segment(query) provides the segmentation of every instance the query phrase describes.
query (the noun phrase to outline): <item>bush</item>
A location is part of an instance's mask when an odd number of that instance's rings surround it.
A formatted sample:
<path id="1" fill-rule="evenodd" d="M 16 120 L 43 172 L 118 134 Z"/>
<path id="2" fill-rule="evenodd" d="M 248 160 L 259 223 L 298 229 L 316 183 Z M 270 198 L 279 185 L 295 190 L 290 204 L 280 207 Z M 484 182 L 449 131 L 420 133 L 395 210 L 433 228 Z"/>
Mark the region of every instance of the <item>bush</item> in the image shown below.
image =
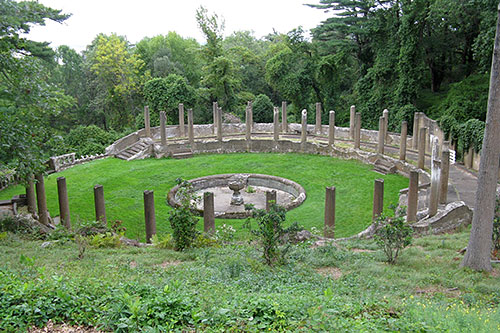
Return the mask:
<path id="1" fill-rule="evenodd" d="M 263 94 L 258 94 L 253 103 L 253 121 L 259 123 L 269 123 L 273 122 L 273 113 L 274 107 L 272 102 L 270 98 Z"/>
<path id="2" fill-rule="evenodd" d="M 105 148 L 118 139 L 120 135 L 112 131 L 106 131 L 94 125 L 88 126 L 79 126 L 71 130 L 65 138 L 65 142 L 68 146 L 70 152 L 75 152 L 77 156 L 101 154 L 105 152 Z"/>
<path id="3" fill-rule="evenodd" d="M 197 217 L 194 215 L 193 210 L 195 207 L 195 202 L 200 199 L 193 195 L 192 184 L 179 178 L 176 181 L 179 186 L 177 194 L 180 198 L 181 205 L 175 208 L 169 212 L 168 220 L 173 230 L 173 237 L 175 245 L 175 250 L 181 251 L 192 246 L 193 243 L 197 236 L 196 225 L 198 221 Z"/>
<path id="4" fill-rule="evenodd" d="M 498 196 L 497 195 L 496 201 L 495 214 L 493 222 L 493 232 L 492 236 L 494 249 L 497 251 L 500 251 L 500 197 Z"/>
<path id="5" fill-rule="evenodd" d="M 403 249 L 411 244 L 413 231 L 409 225 L 405 221 L 404 217 L 395 217 L 391 218 L 382 215 L 377 220 L 378 228 L 375 235 L 375 240 L 378 246 L 381 247 L 387 257 L 387 263 L 394 264 L 399 254 Z"/>
<path id="6" fill-rule="evenodd" d="M 163 236 L 158 236 L 156 233 L 152 238 L 152 243 L 155 247 L 163 249 L 174 249 L 175 245 L 171 234 L 167 234 Z"/>
<path id="7" fill-rule="evenodd" d="M 88 241 L 88 244 L 93 247 L 98 248 L 117 248 L 121 246 L 120 235 L 111 233 L 112 232 L 107 232 L 103 234 L 98 234 L 90 237 Z"/>
<path id="8" fill-rule="evenodd" d="M 392 121 L 390 116 L 389 119 L 390 128 L 399 131 L 401 128 L 401 124 L 403 121 L 407 121 L 407 125 L 410 133 L 412 131 L 413 127 L 414 113 L 418 112 L 419 111 L 415 106 L 411 104 L 407 104 L 398 109 L 395 114 Z"/>
<path id="9" fill-rule="evenodd" d="M 250 231 L 258 237 L 263 250 L 263 257 L 267 265 L 284 264 L 286 253 L 288 252 L 289 246 L 282 248 L 279 246 L 284 245 L 285 234 L 296 232 L 301 229 L 296 223 L 293 224 L 288 228 L 284 230 L 283 225 L 286 219 L 286 209 L 276 204 L 272 204 L 269 212 L 262 210 L 253 210 L 252 217 L 257 221 L 258 229 Z M 250 221 L 248 219 L 247 228 L 251 229 Z"/>
<path id="10" fill-rule="evenodd" d="M 446 136 L 450 138 L 450 140 L 455 141 L 459 138 L 458 137 L 460 130 L 460 125 L 456 119 L 453 116 L 449 115 L 442 115 L 439 120 L 439 125 L 440 127 L 443 131 L 445 135 Z"/>
<path id="11" fill-rule="evenodd" d="M 481 150 L 485 127 L 485 122 L 475 119 L 470 119 L 460 127 L 460 133 L 459 139 L 461 142 L 464 150 L 470 149 L 468 148 L 473 147 L 476 152 Z"/>

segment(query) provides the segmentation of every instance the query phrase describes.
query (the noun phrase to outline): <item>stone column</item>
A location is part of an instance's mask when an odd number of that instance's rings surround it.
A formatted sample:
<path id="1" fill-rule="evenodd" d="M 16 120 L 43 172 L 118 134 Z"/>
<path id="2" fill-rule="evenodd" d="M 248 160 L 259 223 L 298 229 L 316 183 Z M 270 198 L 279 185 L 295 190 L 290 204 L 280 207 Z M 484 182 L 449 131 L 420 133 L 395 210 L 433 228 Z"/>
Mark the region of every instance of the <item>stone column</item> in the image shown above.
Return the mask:
<path id="1" fill-rule="evenodd" d="M 354 145 L 355 150 L 356 149 L 360 149 L 361 135 L 361 114 L 360 112 L 356 112 L 355 117 Z"/>
<path id="2" fill-rule="evenodd" d="M 388 109 L 384 109 L 383 111 L 384 123 L 384 139 L 387 143 L 389 141 L 388 128 L 388 123 L 389 111 Z"/>
<path id="3" fill-rule="evenodd" d="M 315 126 L 315 130 L 314 130 L 316 134 L 321 134 L 321 103 L 317 102 L 319 103 L 316 103 Z"/>
<path id="4" fill-rule="evenodd" d="M 448 183 L 449 177 L 450 157 L 450 153 L 448 149 L 444 149 L 442 153 L 441 164 L 440 189 L 439 187 L 439 203 L 442 204 L 446 204 L 447 202 Z"/>
<path id="5" fill-rule="evenodd" d="M 418 160 L 417 167 L 421 169 L 424 169 L 425 165 L 425 160 L 426 140 L 426 130 L 428 130 L 424 127 L 419 129 L 419 135 L 418 156 Z"/>
<path id="6" fill-rule="evenodd" d="M 334 238 L 335 220 L 335 193 L 336 189 L 333 185 L 332 187 L 326 187 L 325 202 L 324 226 L 324 237 L 329 238 Z"/>
<path id="7" fill-rule="evenodd" d="M 66 181 L 65 177 L 58 177 L 57 180 L 58 197 L 60 217 L 61 224 L 65 226 L 65 228 L 69 230 L 71 229 L 70 212 L 69 207 L 69 203 L 67 191 Z"/>
<path id="8" fill-rule="evenodd" d="M 407 222 L 416 222 L 416 218 L 418 207 L 418 195 L 419 177 L 419 173 L 416 171 L 410 171 L 409 183 L 408 194 L 407 220 Z"/>
<path id="9" fill-rule="evenodd" d="M 28 211 L 31 215 L 36 213 L 36 197 L 35 193 L 34 176 L 30 174 L 26 187 L 26 192 Z"/>
<path id="10" fill-rule="evenodd" d="M 433 160 L 431 164 L 432 164 L 431 173 L 431 184 L 429 200 L 429 204 L 428 213 L 429 217 L 436 215 L 438 208 L 439 195 L 440 177 L 441 162 L 437 160 Z"/>
<path id="11" fill-rule="evenodd" d="M 167 144 L 166 135 L 166 115 L 165 111 L 161 111 L 160 114 L 160 130 L 161 142 L 162 146 L 165 146 Z"/>
<path id="12" fill-rule="evenodd" d="M 213 102 L 213 132 L 214 136 L 216 134 L 217 122 L 218 117 L 217 116 L 218 104 L 217 102 Z"/>
<path id="13" fill-rule="evenodd" d="M 414 150 L 418 150 L 419 135 L 420 123 L 419 125 L 420 117 L 420 112 L 415 112 L 414 115 L 413 132 L 412 145 Z"/>
<path id="14" fill-rule="evenodd" d="M 331 149 L 334 145 L 335 137 L 335 111 L 329 111 L 329 129 L 328 144 Z"/>
<path id="15" fill-rule="evenodd" d="M 248 106 L 247 105 L 245 113 L 246 115 L 245 121 L 246 137 L 247 142 L 248 144 L 251 139 L 251 129 L 250 114 L 250 110 Z"/>
<path id="16" fill-rule="evenodd" d="M 248 101 L 247 104 L 248 108 L 249 106 L 250 122 L 251 126 L 251 130 L 253 130 L 253 106 L 252 101 Z"/>
<path id="17" fill-rule="evenodd" d="M 266 191 L 266 211 L 269 212 L 271 208 L 271 203 L 277 204 L 277 194 L 275 190 L 271 190 L 273 191 Z"/>
<path id="18" fill-rule="evenodd" d="M 373 209 L 372 217 L 372 221 L 376 221 L 377 218 L 380 217 L 383 211 L 383 207 L 384 185 L 384 179 L 376 179 L 374 183 Z"/>
<path id="19" fill-rule="evenodd" d="M 146 240 L 147 244 L 152 242 L 152 238 L 156 233 L 156 222 L 155 215 L 154 196 L 154 192 L 151 190 L 146 190 L 143 192 L 144 202 L 145 226 Z"/>
<path id="20" fill-rule="evenodd" d="M 207 233 L 215 233 L 215 221 L 214 198 L 214 194 L 211 192 L 204 192 L 203 199 L 204 201 L 203 206 L 204 232 Z"/>
<path id="21" fill-rule="evenodd" d="M 354 105 L 353 104 L 350 108 L 350 131 L 349 131 L 351 140 L 354 140 L 355 134 L 355 117 L 356 113 L 355 109 L 356 109 Z"/>
<path id="22" fill-rule="evenodd" d="M 46 197 L 45 191 L 44 180 L 43 174 L 38 174 L 35 176 L 36 180 L 36 192 L 38 211 L 39 218 L 39 222 L 45 225 L 49 224 L 48 215 Z"/>
<path id="23" fill-rule="evenodd" d="M 385 118 L 383 117 L 379 117 L 379 122 L 378 141 L 378 154 L 384 155 L 384 147 L 385 141 L 384 143 L 385 135 Z"/>
<path id="24" fill-rule="evenodd" d="M 283 133 L 287 133 L 288 131 L 287 114 L 287 103 L 288 102 L 284 101 L 282 103 L 282 131 Z"/>
<path id="25" fill-rule="evenodd" d="M 150 122 L 150 113 L 149 108 L 150 107 L 146 106 L 144 108 L 144 113 L 145 131 L 145 136 L 147 137 L 151 137 Z"/>
<path id="26" fill-rule="evenodd" d="M 307 111 L 308 110 L 304 109 L 301 114 L 301 144 L 305 144 L 307 140 Z"/>
<path id="27" fill-rule="evenodd" d="M 400 144 L 399 158 L 401 161 L 405 161 L 406 159 L 407 139 L 407 121 L 403 121 L 401 125 L 401 129 Z"/>
<path id="28" fill-rule="evenodd" d="M 223 109 L 219 108 L 217 110 L 217 138 L 219 142 L 222 142 L 223 140 L 223 135 L 222 131 L 223 127 L 222 122 L 222 110 Z"/>
<path id="29" fill-rule="evenodd" d="M 273 134 L 274 134 L 273 138 L 276 143 L 279 139 L 280 128 L 279 119 L 279 109 L 278 107 L 274 107 L 273 118 Z"/>
<path id="30" fill-rule="evenodd" d="M 184 107 L 183 103 L 179 103 L 178 107 L 179 113 L 179 135 L 180 137 L 184 137 L 185 136 L 185 132 L 184 115 Z"/>
<path id="31" fill-rule="evenodd" d="M 192 146 L 194 143 L 194 132 L 193 115 L 193 111 L 192 109 L 188 109 L 188 134 L 189 142 Z"/>
<path id="32" fill-rule="evenodd" d="M 94 186 L 94 199 L 95 209 L 96 221 L 100 221 L 106 224 L 107 222 L 106 214 L 105 209 L 105 204 L 103 190 L 103 186 L 98 184 Z"/>

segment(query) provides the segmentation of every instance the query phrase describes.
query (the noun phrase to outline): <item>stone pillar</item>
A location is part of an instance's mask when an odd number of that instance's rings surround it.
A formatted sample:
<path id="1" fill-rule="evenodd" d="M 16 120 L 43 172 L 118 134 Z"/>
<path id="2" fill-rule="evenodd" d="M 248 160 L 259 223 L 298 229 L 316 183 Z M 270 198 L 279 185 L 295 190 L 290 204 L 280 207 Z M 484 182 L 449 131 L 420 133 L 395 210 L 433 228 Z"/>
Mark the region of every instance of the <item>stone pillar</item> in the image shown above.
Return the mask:
<path id="1" fill-rule="evenodd" d="M 317 102 L 319 103 L 316 103 L 316 107 L 315 122 L 315 130 L 314 130 L 316 134 L 321 134 L 321 103 Z"/>
<path id="2" fill-rule="evenodd" d="M 428 213 L 429 217 L 436 215 L 438 208 L 439 195 L 440 177 L 441 162 L 437 160 L 433 160 L 431 164 L 432 164 L 431 173 L 431 184 L 429 200 L 429 204 Z"/>
<path id="3" fill-rule="evenodd" d="M 276 143 L 279 139 L 280 128 L 279 117 L 279 109 L 278 107 L 274 107 L 273 118 L 273 123 L 274 127 L 273 128 L 273 138 Z"/>
<path id="4" fill-rule="evenodd" d="M 376 221 L 376 219 L 382 215 L 383 209 L 384 184 L 384 179 L 376 179 L 374 183 L 373 209 L 372 220 L 372 221 Z"/>
<path id="5" fill-rule="evenodd" d="M 145 131 L 145 136 L 147 137 L 151 137 L 150 122 L 150 113 L 149 108 L 150 107 L 146 106 L 144 108 L 144 113 Z"/>
<path id="6" fill-rule="evenodd" d="M 431 168 L 432 166 L 432 162 L 433 164 L 434 160 L 439 160 L 439 150 L 440 152 L 439 145 L 439 139 L 436 137 L 434 137 L 431 143 Z"/>
<path id="7" fill-rule="evenodd" d="M 388 123 L 389 111 L 388 109 L 384 109 L 383 111 L 384 123 L 384 139 L 387 143 L 389 141 L 388 128 Z"/>
<path id="8" fill-rule="evenodd" d="M 335 193 L 336 189 L 333 185 L 332 187 L 326 187 L 325 202 L 324 226 L 324 237 L 329 238 L 334 238 L 335 220 Z"/>
<path id="9" fill-rule="evenodd" d="M 407 222 L 416 222 L 416 218 L 418 207 L 418 195 L 419 177 L 419 173 L 416 171 L 410 171 L 409 183 L 408 194 L 407 220 Z"/>
<path id="10" fill-rule="evenodd" d="M 335 137 L 335 111 L 329 111 L 329 129 L 328 144 L 331 149 L 334 145 Z"/>
<path id="11" fill-rule="evenodd" d="M 248 108 L 249 106 L 250 122 L 251 126 L 251 130 L 253 130 L 253 106 L 252 101 L 248 101 L 247 104 Z"/>
<path id="12" fill-rule="evenodd" d="M 356 149 L 360 149 L 361 135 L 361 113 L 356 111 L 355 118 L 354 144 L 354 148 Z"/>
<path id="13" fill-rule="evenodd" d="M 424 169 L 425 165 L 425 160 L 426 140 L 426 130 L 428 130 L 424 127 L 419 129 L 419 133 L 418 156 L 418 160 L 417 167 L 421 169 Z"/>
<path id="14" fill-rule="evenodd" d="M 213 131 L 212 131 L 214 135 L 216 134 L 217 122 L 218 116 L 217 118 L 218 104 L 217 102 L 213 102 Z"/>
<path id="15" fill-rule="evenodd" d="M 45 225 L 49 224 L 48 215 L 46 197 L 45 191 L 44 180 L 43 174 L 38 174 L 35 176 L 36 180 L 36 192 L 38 211 L 39 218 L 39 222 Z"/>
<path id="16" fill-rule="evenodd" d="M 288 102 L 284 101 L 282 103 L 282 131 L 283 133 L 287 133 L 288 131 L 287 114 L 287 103 Z"/>
<path id="17" fill-rule="evenodd" d="M 450 157 L 450 153 L 448 149 L 444 149 L 442 153 L 441 164 L 441 174 L 440 178 L 439 197 L 439 203 L 442 204 L 446 204 L 447 202 L 448 183 L 449 177 Z"/>
<path id="18" fill-rule="evenodd" d="M 61 224 L 65 226 L 65 228 L 69 230 L 71 229 L 70 212 L 69 207 L 69 203 L 67 191 L 66 181 L 65 177 L 58 177 L 57 180 L 58 197 L 60 217 Z"/>
<path id="19" fill-rule="evenodd" d="M 30 175 L 26 186 L 26 190 L 27 204 L 28 211 L 31 215 L 36 213 L 36 197 L 35 193 L 34 176 Z"/>
<path id="20" fill-rule="evenodd" d="M 223 127 L 222 122 L 222 110 L 223 109 L 219 108 L 217 110 L 217 138 L 219 142 L 222 142 L 223 140 L 223 135 L 222 131 Z"/>
<path id="21" fill-rule="evenodd" d="M 192 109 L 188 109 L 188 134 L 189 142 L 192 146 L 194 143 L 194 132 L 193 115 L 193 111 Z"/>
<path id="22" fill-rule="evenodd" d="M 305 144 L 307 140 L 307 111 L 308 110 L 304 109 L 301 114 L 301 144 Z"/>
<path id="23" fill-rule="evenodd" d="M 215 233 L 215 221 L 214 198 L 214 194 L 211 192 L 204 192 L 203 199 L 203 206 L 204 232 L 207 233 Z"/>
<path id="24" fill-rule="evenodd" d="M 96 221 L 100 221 L 106 224 L 107 222 L 106 214 L 105 209 L 105 203 L 104 199 L 103 186 L 98 184 L 94 186 L 94 199 L 95 209 Z"/>
<path id="25" fill-rule="evenodd" d="M 399 158 L 401 161 L 405 161 L 406 159 L 407 139 L 407 121 L 403 121 L 401 125 L 401 129 L 400 144 Z"/>
<path id="26" fill-rule="evenodd" d="M 271 208 L 271 203 L 277 204 L 277 194 L 275 190 L 271 190 L 273 191 L 266 191 L 266 211 L 269 212 Z"/>
<path id="27" fill-rule="evenodd" d="M 353 104 L 350 108 L 350 131 L 349 131 L 351 140 L 354 140 L 355 134 L 355 119 L 356 113 L 355 109 L 356 109 L 354 105 Z"/>
<path id="28" fill-rule="evenodd" d="M 248 106 L 247 105 L 245 113 L 246 115 L 245 121 L 246 137 L 247 142 L 248 144 L 251 139 L 251 129 L 250 114 L 250 110 Z"/>
<path id="29" fill-rule="evenodd" d="M 161 142 L 162 146 L 165 146 L 167 142 L 166 137 L 166 115 L 165 111 L 161 111 L 160 114 L 160 130 Z"/>
<path id="30" fill-rule="evenodd" d="M 378 154 L 384 155 L 384 149 L 385 141 L 384 143 L 385 137 L 385 118 L 383 117 L 379 117 L 379 122 L 378 141 Z"/>
<path id="31" fill-rule="evenodd" d="M 183 103 L 179 103 L 178 107 L 179 113 L 179 135 L 180 137 L 184 137 L 185 136 L 185 132 L 184 115 L 184 107 Z"/>
<path id="32" fill-rule="evenodd" d="M 419 136 L 420 123 L 419 125 L 420 119 L 420 112 L 415 112 L 414 115 L 413 132 L 412 145 L 414 150 L 418 150 Z"/>
<path id="33" fill-rule="evenodd" d="M 145 190 L 143 195 L 144 199 L 144 205 L 145 223 L 146 243 L 152 243 L 152 238 L 156 233 L 156 222 L 155 215 L 154 196 L 154 192 L 151 190 Z"/>

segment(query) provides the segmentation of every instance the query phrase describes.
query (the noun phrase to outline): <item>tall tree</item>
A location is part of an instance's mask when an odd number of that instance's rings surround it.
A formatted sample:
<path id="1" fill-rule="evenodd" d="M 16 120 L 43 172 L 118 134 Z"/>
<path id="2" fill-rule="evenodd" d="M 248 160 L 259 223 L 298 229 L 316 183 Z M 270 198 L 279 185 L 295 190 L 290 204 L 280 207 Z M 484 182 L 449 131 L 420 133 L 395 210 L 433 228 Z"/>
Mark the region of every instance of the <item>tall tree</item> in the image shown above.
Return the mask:
<path id="1" fill-rule="evenodd" d="M 487 116 L 485 132 L 483 141 L 477 191 L 470 238 L 464 258 L 461 265 L 477 270 L 491 271 L 492 231 L 496 197 L 496 189 L 498 177 L 500 149 L 500 102 L 500 4 L 499 2 L 497 16 L 496 35 L 495 39 L 492 62 Z"/>

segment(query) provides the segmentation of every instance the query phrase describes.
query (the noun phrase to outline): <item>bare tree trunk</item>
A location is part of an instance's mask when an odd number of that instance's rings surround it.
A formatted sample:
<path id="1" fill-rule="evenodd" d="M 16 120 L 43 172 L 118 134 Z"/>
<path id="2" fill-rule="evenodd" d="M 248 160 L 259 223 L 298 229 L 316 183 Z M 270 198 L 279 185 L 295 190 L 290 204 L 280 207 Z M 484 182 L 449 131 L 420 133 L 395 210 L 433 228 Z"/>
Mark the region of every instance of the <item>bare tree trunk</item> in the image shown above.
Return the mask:
<path id="1" fill-rule="evenodd" d="M 500 81 L 499 73 L 500 67 L 500 5 L 499 3 L 496 33 L 492 63 L 486 124 L 481 156 L 478 184 L 478 190 L 476 193 L 476 200 L 472 224 L 471 234 L 465 255 L 461 265 L 480 271 L 483 270 L 488 271 L 492 270 L 491 262 L 492 234 L 497 180 L 499 167 L 500 145 L 498 144 L 500 141 Z"/>

